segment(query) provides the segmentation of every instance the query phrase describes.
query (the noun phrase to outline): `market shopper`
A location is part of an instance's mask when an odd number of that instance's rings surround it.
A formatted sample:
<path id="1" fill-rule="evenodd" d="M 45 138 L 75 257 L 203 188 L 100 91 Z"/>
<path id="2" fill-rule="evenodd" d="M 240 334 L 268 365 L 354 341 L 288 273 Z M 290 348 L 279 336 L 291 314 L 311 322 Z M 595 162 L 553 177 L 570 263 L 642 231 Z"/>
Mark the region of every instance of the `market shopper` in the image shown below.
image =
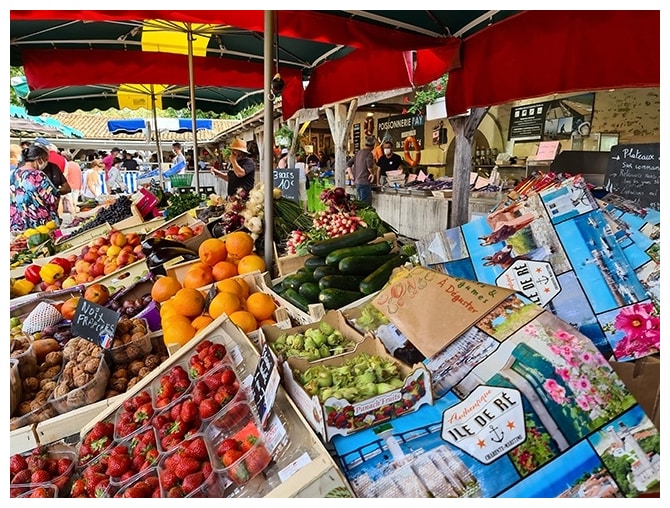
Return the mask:
<path id="1" fill-rule="evenodd" d="M 77 205 L 82 185 L 82 173 L 80 165 L 73 160 L 70 152 L 65 152 L 64 156 L 66 160 L 64 175 L 72 191 L 64 197 L 64 211 L 71 213 L 76 213 L 78 209 Z"/>
<path id="2" fill-rule="evenodd" d="M 83 178 L 83 189 L 82 194 L 85 199 L 95 199 L 102 194 L 101 185 L 101 173 L 104 169 L 103 163 L 98 159 L 94 159 L 91 163 L 90 168 L 85 171 Z"/>
<path id="3" fill-rule="evenodd" d="M 45 224 L 52 220 L 58 225 L 60 221 L 58 215 L 59 195 L 58 190 L 43 171 L 47 164 L 49 155 L 47 150 L 37 145 L 32 145 L 22 151 L 22 165 L 10 173 L 10 231 L 19 232 Z"/>
<path id="4" fill-rule="evenodd" d="M 119 194 L 125 191 L 126 187 L 123 177 L 121 173 L 121 166 L 122 160 L 120 157 L 116 157 L 113 161 L 112 167 L 110 169 L 107 176 L 107 189 L 109 194 Z"/>
<path id="5" fill-rule="evenodd" d="M 129 153 L 131 152 L 126 152 L 123 159 L 122 164 L 124 170 L 131 171 L 137 170 L 139 165 L 137 161 L 133 158 L 133 154 Z"/>
<path id="6" fill-rule="evenodd" d="M 398 154 L 393 152 L 393 144 L 391 140 L 387 140 L 382 143 L 383 155 L 378 159 L 376 163 L 379 169 L 377 173 L 377 177 L 376 179 L 379 185 L 384 185 L 387 180 L 387 172 L 397 170 L 404 167 L 403 159 Z"/>
<path id="7" fill-rule="evenodd" d="M 288 150 L 287 148 L 283 148 L 280 155 L 279 159 L 277 163 L 277 168 L 280 169 L 286 169 L 288 166 Z"/>
<path id="8" fill-rule="evenodd" d="M 256 163 L 248 156 L 249 154 L 246 141 L 235 138 L 229 147 L 231 151 L 229 158 L 229 169 L 227 173 L 212 168 L 212 173 L 228 182 L 226 195 L 231 196 L 236 194 L 239 187 L 243 188 L 247 193 L 253 189 L 255 180 Z"/>
<path id="9" fill-rule="evenodd" d="M 346 168 L 351 171 L 357 194 L 357 199 L 369 205 L 372 205 L 371 183 L 375 180 L 374 160 L 372 150 L 375 145 L 375 140 L 374 136 L 367 136 L 365 142 L 365 147 L 361 149 L 352 157 L 346 163 Z"/>
<path id="10" fill-rule="evenodd" d="M 180 143 L 176 142 L 172 144 L 172 148 L 175 155 L 172 160 L 172 168 L 174 168 L 181 164 L 184 166 L 179 169 L 178 174 L 184 174 L 186 170 L 187 166 L 185 157 L 182 152 L 182 147 Z"/>
<path id="11" fill-rule="evenodd" d="M 18 145 L 10 144 L 10 149 L 9 154 L 10 158 L 9 162 L 10 166 L 10 172 L 16 169 L 20 162 L 22 148 Z"/>

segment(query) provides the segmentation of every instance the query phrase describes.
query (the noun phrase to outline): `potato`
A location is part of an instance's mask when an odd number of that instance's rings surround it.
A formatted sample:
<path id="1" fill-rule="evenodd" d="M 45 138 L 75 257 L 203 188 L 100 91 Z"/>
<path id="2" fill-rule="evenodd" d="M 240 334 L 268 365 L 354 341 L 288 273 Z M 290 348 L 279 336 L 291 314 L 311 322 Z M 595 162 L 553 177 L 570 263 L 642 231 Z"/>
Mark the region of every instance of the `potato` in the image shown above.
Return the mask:
<path id="1" fill-rule="evenodd" d="M 36 358 L 38 363 L 44 362 L 46 357 L 48 353 L 59 351 L 61 350 L 59 343 L 55 339 L 51 338 L 43 338 L 45 339 L 33 340 L 33 348 L 35 352 Z"/>

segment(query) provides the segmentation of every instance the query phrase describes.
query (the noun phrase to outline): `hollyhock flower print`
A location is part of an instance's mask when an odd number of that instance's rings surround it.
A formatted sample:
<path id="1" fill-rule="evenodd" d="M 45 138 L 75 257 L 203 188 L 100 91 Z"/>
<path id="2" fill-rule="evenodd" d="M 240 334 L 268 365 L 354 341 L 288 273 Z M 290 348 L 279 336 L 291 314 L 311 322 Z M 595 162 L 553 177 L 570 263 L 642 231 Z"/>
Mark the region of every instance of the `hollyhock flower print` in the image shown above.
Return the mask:
<path id="1" fill-rule="evenodd" d="M 547 379 L 543 385 L 545 390 L 555 402 L 562 405 L 565 401 L 566 390 L 563 386 L 559 385 L 555 379 Z"/>
<path id="2" fill-rule="evenodd" d="M 646 329 L 648 320 L 652 317 L 649 311 L 653 309 L 653 305 L 636 303 L 630 307 L 625 308 L 619 313 L 615 319 L 614 324 L 616 328 L 622 331 L 627 335 L 632 336 L 638 335 Z"/>
<path id="3" fill-rule="evenodd" d="M 621 310 L 614 319 L 612 323 L 607 324 L 604 329 L 614 335 L 624 335 L 614 346 L 613 351 L 617 360 L 621 361 L 643 357 L 660 351 L 660 317 L 657 309 L 652 302 L 634 304 Z"/>

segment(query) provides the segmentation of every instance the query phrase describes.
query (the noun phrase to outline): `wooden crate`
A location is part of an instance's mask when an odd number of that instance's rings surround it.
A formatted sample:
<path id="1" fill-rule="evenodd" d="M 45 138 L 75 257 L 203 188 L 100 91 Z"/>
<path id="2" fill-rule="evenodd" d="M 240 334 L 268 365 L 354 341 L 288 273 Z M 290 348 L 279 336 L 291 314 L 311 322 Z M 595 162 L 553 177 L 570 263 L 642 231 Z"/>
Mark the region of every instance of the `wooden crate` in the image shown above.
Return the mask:
<path id="1" fill-rule="evenodd" d="M 158 228 L 166 222 L 164 218 L 158 217 L 148 221 L 144 222 L 140 224 L 134 225 L 121 228 L 116 228 L 125 234 L 133 232 L 141 235 L 145 235 L 150 232 Z"/>
<path id="2" fill-rule="evenodd" d="M 198 225 L 202 225 L 203 229 L 202 233 L 183 242 L 184 246 L 197 252 L 200 245 L 203 242 L 207 239 L 212 238 L 211 233 L 204 222 L 191 214 L 191 211 L 187 211 L 172 219 L 164 222 L 151 230 L 147 231 L 147 236 L 151 236 L 156 231 L 167 228 L 174 225 L 179 226 L 188 226 L 192 227 Z"/>
<path id="3" fill-rule="evenodd" d="M 129 217 L 111 225 L 116 229 L 122 229 L 128 227 L 136 226 L 142 224 L 144 220 L 142 215 L 135 204 L 131 204 L 131 209 L 132 215 Z"/>
<path id="4" fill-rule="evenodd" d="M 72 249 L 72 248 L 86 244 L 90 241 L 100 236 L 105 235 L 110 231 L 112 227 L 108 222 L 87 230 L 77 235 L 67 238 L 60 238 L 55 242 L 56 251 L 61 252 Z"/>

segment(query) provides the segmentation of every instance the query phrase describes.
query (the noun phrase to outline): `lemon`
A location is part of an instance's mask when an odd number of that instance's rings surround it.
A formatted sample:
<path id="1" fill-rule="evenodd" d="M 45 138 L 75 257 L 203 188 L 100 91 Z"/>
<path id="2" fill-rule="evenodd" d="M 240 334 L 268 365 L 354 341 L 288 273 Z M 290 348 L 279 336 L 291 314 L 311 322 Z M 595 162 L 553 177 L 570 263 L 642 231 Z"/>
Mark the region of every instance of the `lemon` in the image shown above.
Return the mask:
<path id="1" fill-rule="evenodd" d="M 57 229 L 57 226 L 53 220 L 51 220 L 45 224 L 46 228 L 51 231 Z"/>
<path id="2" fill-rule="evenodd" d="M 27 238 L 34 235 L 39 233 L 39 231 L 33 228 L 29 228 L 23 233 L 26 238 Z"/>
<path id="3" fill-rule="evenodd" d="M 38 233 L 48 235 L 50 231 L 45 225 L 41 225 L 36 228 Z"/>

